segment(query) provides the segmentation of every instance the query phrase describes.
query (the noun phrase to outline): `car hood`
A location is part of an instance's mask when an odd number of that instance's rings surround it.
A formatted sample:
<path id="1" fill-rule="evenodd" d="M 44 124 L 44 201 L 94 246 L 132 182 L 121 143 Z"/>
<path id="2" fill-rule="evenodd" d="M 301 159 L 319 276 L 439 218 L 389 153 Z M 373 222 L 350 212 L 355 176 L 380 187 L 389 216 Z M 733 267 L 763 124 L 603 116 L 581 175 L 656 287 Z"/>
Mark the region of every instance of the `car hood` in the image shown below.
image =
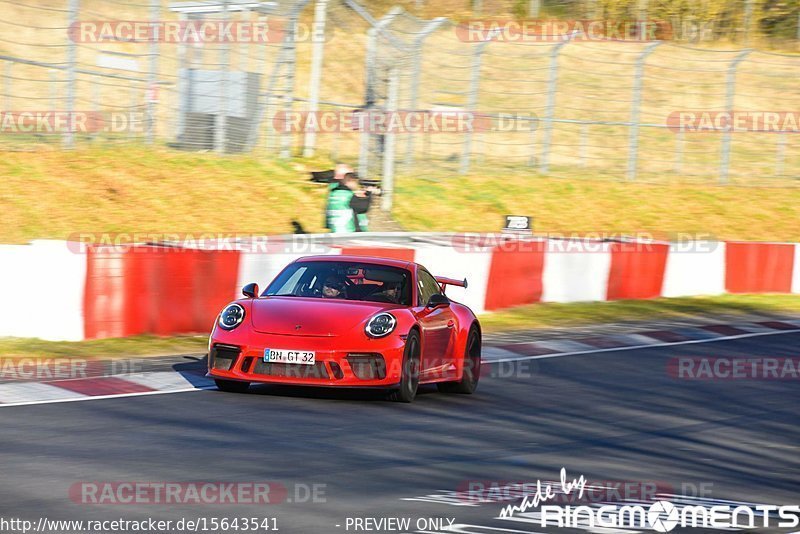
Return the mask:
<path id="1" fill-rule="evenodd" d="M 302 297 L 265 297 L 252 300 L 251 323 L 255 331 L 262 333 L 305 336 L 335 336 L 344 334 L 355 328 L 377 313 L 399 307 L 391 304 Z"/>

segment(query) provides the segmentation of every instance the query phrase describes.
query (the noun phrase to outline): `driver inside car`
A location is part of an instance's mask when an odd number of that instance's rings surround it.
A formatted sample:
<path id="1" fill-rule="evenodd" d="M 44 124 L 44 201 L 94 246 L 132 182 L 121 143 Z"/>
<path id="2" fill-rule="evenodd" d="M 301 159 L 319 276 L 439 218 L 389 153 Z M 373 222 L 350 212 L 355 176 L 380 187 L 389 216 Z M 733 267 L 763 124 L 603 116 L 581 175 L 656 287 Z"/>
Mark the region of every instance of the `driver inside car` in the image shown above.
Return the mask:
<path id="1" fill-rule="evenodd" d="M 323 284 L 322 293 L 323 298 L 347 298 L 346 295 L 344 280 L 340 277 L 332 274 L 327 276 Z"/>

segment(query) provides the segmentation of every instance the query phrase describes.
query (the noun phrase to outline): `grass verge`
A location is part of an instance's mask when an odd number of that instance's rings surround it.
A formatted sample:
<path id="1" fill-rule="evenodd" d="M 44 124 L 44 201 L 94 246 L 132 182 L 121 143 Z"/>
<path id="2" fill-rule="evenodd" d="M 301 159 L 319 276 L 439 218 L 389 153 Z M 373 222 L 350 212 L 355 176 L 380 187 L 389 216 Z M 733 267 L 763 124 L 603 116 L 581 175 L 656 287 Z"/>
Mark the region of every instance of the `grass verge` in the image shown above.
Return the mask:
<path id="1" fill-rule="evenodd" d="M 218 157 L 212 154 L 187 153 L 164 149 L 127 146 L 108 148 L 98 147 L 72 151 L 0 152 L 0 175 L 5 183 L 0 193 L 0 243 L 22 243 L 39 238 L 63 239 L 80 232 L 168 233 L 201 232 L 272 234 L 293 232 L 292 221 L 298 221 L 307 232 L 322 232 L 326 187 L 308 182 L 308 171 L 329 168 L 331 162 L 321 158 L 301 162 L 261 159 L 251 156 Z M 529 168 L 509 167 L 476 168 L 464 177 L 440 169 L 397 176 L 393 216 L 408 231 L 498 231 L 507 213 L 533 215 L 535 231 L 559 233 L 648 233 L 661 238 L 677 234 L 702 236 L 727 240 L 800 241 L 800 188 L 747 188 L 691 184 L 649 184 L 591 180 L 543 177 Z"/>
<path id="2" fill-rule="evenodd" d="M 555 303 L 536 304 L 485 315 L 480 317 L 484 333 L 536 328 L 594 325 L 632 321 L 663 321 L 710 315 L 740 315 L 744 317 L 753 314 L 777 314 L 781 315 L 800 313 L 800 295 L 722 295 L 724 296 L 644 300 L 628 300 L 609 302 L 559 304 Z M 0 338 L 0 354 L 4 357 L 27 357 L 104 358 L 194 353 L 206 352 L 207 340 L 206 335 L 190 335 L 167 337 L 143 336 L 76 342 L 54 342 L 31 339 L 13 338 Z"/>
<path id="3" fill-rule="evenodd" d="M 546 303 L 523 306 L 482 316 L 481 323 L 485 332 L 492 332 L 538 328 L 610 324 L 619 322 L 680 320 L 695 317 L 722 315 L 746 317 L 755 314 L 766 314 L 787 315 L 800 312 L 800 295 L 768 294 L 764 295 L 724 295 L 709 297 L 664 298 L 648 300 L 624 300 L 604 302 L 572 303 Z"/>

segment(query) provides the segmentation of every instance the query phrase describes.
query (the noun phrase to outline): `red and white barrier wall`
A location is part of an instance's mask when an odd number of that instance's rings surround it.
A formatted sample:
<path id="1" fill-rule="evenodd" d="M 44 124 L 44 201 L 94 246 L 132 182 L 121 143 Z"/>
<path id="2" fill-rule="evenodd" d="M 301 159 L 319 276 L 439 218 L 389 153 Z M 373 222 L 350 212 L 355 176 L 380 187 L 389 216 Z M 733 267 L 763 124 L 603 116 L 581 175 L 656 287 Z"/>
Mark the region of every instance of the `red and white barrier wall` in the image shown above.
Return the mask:
<path id="1" fill-rule="evenodd" d="M 159 335 L 208 331 L 221 307 L 238 296 L 241 286 L 254 281 L 263 289 L 284 266 L 296 258 L 311 254 L 349 254 L 398 258 L 418 262 L 437 275 L 469 279 L 469 288 L 449 287 L 447 295 L 481 313 L 537 302 L 569 302 L 744 293 L 800 293 L 800 245 L 783 243 L 712 242 L 668 243 L 613 242 L 592 240 L 499 239 L 486 236 L 427 236 L 410 234 L 394 243 L 344 236 L 338 240 L 308 241 L 301 250 L 278 241 L 277 246 L 261 248 L 244 244 L 219 248 L 199 248 L 158 246 L 90 247 L 59 241 L 36 241 L 28 245 L 0 245 L 0 336 L 35 337 L 51 340 L 76 340 L 126 336 L 147 333 Z"/>

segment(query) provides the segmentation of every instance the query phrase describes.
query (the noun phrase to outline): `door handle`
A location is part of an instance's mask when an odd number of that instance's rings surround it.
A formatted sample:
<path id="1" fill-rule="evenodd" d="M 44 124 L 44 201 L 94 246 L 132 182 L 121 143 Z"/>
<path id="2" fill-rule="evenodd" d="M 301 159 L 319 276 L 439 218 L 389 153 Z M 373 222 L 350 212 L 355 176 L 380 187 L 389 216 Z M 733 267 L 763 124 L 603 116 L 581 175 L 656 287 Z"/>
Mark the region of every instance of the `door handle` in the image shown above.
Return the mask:
<path id="1" fill-rule="evenodd" d="M 449 320 L 447 323 L 447 328 L 453 328 L 455 324 L 453 320 Z"/>

